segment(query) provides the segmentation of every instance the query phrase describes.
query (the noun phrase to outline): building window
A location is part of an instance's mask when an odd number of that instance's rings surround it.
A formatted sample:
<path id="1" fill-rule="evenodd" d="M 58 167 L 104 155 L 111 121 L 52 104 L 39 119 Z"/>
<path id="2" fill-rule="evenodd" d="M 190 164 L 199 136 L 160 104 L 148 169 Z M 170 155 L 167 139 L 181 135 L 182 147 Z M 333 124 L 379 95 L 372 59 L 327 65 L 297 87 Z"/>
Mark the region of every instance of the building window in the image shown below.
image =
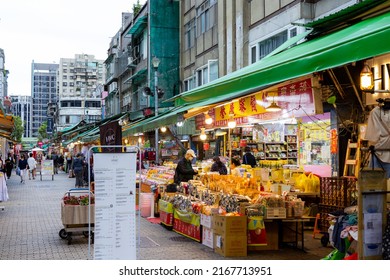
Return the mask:
<path id="1" fill-rule="evenodd" d="M 196 78 L 195 76 L 191 76 L 191 77 L 185 80 L 184 83 L 184 91 L 188 91 L 195 88 L 196 86 L 196 82 L 195 84 Z"/>
<path id="2" fill-rule="evenodd" d="M 216 5 L 217 1 L 215 0 L 208 0 L 198 7 L 196 11 L 197 17 L 197 36 L 201 35 L 210 29 L 215 25 L 215 22 L 217 9 Z"/>
<path id="3" fill-rule="evenodd" d="M 196 85 L 199 86 L 206 84 L 218 78 L 218 61 L 216 60 L 209 60 L 207 65 L 197 70 L 197 74 L 196 76 L 197 78 Z"/>
<path id="4" fill-rule="evenodd" d="M 287 41 L 288 35 L 287 30 L 284 31 L 269 38 L 259 43 L 259 59 L 263 58 L 281 45 L 286 41 Z"/>
<path id="5" fill-rule="evenodd" d="M 257 47 L 256 46 L 252 46 L 254 47 L 251 47 L 251 63 L 255 63 L 257 60 L 257 54 L 256 56 L 257 51 Z"/>
<path id="6" fill-rule="evenodd" d="M 193 47 L 194 46 L 195 38 L 195 20 L 193 19 L 186 23 L 185 25 L 185 29 L 184 38 L 185 36 L 184 45 L 185 43 L 184 48 L 186 50 Z"/>

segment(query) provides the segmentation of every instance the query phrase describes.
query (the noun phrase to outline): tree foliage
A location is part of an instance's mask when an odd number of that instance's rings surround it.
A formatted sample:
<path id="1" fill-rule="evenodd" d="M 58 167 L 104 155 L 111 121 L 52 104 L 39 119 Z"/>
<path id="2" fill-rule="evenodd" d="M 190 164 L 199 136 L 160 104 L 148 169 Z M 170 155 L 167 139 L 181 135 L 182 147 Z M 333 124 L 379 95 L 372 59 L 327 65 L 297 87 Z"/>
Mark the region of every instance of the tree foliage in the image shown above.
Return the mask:
<path id="1" fill-rule="evenodd" d="M 45 122 L 39 127 L 38 132 L 38 140 L 41 141 L 44 139 L 47 139 L 48 136 L 47 131 L 47 122 Z"/>
<path id="2" fill-rule="evenodd" d="M 24 132 L 24 128 L 22 120 L 20 117 L 21 116 L 13 116 L 14 124 L 13 132 L 12 132 L 11 136 L 16 142 L 21 143 L 23 134 Z"/>
<path id="3" fill-rule="evenodd" d="M 133 13 L 134 17 L 139 13 L 142 7 L 142 6 L 139 2 L 139 0 L 138 0 L 136 4 L 133 4 Z"/>

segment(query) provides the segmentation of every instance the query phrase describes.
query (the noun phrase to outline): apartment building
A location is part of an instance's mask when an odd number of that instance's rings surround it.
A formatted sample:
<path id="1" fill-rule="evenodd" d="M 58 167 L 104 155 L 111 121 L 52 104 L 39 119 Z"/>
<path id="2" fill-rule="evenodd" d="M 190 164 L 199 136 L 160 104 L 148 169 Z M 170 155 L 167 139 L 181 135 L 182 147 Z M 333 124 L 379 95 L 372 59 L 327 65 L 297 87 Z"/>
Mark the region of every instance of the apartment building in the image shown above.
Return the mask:
<path id="1" fill-rule="evenodd" d="M 45 122 L 47 122 L 48 114 L 47 116 L 48 106 L 49 103 L 56 103 L 58 99 L 57 88 L 57 78 L 58 64 L 54 63 L 35 63 L 33 60 L 31 67 L 31 79 L 32 115 L 31 137 L 38 137 L 38 130 L 41 125 Z"/>
<path id="2" fill-rule="evenodd" d="M 156 102 L 158 102 L 158 112 L 168 110 L 172 103 L 162 101 L 180 93 L 179 71 L 179 1 L 148 1 L 135 13 L 122 13 L 122 26 L 111 40 L 105 65 L 107 70 L 106 88 L 108 95 L 105 100 L 106 111 L 107 117 L 123 112 L 128 112 L 130 121 L 136 120 L 154 114 Z M 152 61 L 159 61 L 158 67 L 153 66 Z"/>
<path id="3" fill-rule="evenodd" d="M 83 120 L 87 123 L 100 121 L 102 114 L 101 110 L 102 106 L 101 94 L 103 90 L 103 86 L 105 79 L 105 70 L 103 66 L 103 60 L 96 59 L 94 55 L 84 54 L 76 54 L 74 58 L 61 58 L 58 71 L 58 100 L 54 123 L 55 127 L 54 131 L 60 131 L 76 124 Z"/>
<path id="4" fill-rule="evenodd" d="M 24 132 L 23 137 L 32 137 L 32 115 L 33 117 L 32 110 L 32 97 L 30 96 L 11 95 L 10 98 L 12 103 L 11 110 L 11 111 L 14 116 L 18 116 L 21 118 L 24 128 Z"/>

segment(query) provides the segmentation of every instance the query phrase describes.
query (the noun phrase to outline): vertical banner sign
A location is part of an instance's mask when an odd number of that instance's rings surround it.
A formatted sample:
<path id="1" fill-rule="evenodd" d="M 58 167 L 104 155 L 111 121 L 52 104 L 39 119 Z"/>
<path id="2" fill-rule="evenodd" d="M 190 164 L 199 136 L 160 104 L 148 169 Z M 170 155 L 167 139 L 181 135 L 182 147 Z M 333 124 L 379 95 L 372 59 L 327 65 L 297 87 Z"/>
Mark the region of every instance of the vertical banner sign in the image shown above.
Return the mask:
<path id="1" fill-rule="evenodd" d="M 335 129 L 331 129 L 330 132 L 331 137 L 330 142 L 330 146 L 331 154 L 336 154 L 338 151 L 338 141 L 337 130 Z"/>
<path id="2" fill-rule="evenodd" d="M 104 125 L 100 126 L 100 142 L 102 146 L 106 146 L 122 145 L 122 128 L 117 121 L 114 122 L 111 122 Z M 121 148 L 102 148 L 102 152 L 108 153 L 113 152 L 121 152 Z"/>
<path id="3" fill-rule="evenodd" d="M 51 133 L 53 133 L 54 122 L 53 117 L 47 117 L 47 128 L 46 132 L 50 134 Z"/>
<path id="4" fill-rule="evenodd" d="M 136 191 L 136 153 L 95 153 L 94 157 L 95 199 L 94 260 L 131 260 L 136 259 L 136 209 L 135 205 Z"/>

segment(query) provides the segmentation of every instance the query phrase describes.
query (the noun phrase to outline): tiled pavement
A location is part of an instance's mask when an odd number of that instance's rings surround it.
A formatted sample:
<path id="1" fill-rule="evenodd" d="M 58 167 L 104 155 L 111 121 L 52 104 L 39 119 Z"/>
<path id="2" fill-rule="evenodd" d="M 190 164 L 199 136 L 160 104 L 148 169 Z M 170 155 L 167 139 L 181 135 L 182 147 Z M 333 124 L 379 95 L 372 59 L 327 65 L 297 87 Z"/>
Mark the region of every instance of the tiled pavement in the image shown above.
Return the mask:
<path id="1" fill-rule="evenodd" d="M 11 179 L 7 181 L 9 201 L 0 203 L 6 209 L 0 212 L 0 260 L 78 260 L 93 259 L 93 244 L 89 247 L 87 238 L 81 234 L 74 237 L 70 246 L 65 239 L 59 238 L 59 232 L 62 228 L 60 203 L 63 195 L 74 186 L 74 179 L 69 179 L 65 173 L 56 174 L 53 181 L 49 176 L 34 180 L 26 180 L 25 184 L 20 184 L 20 178 L 13 172 Z M 199 259 L 230 259 L 219 256 L 211 249 L 205 246 L 164 228 L 160 225 L 152 223 L 141 217 L 140 226 L 139 235 L 136 240 L 140 240 L 137 253 L 137 258 L 143 260 L 159 259 L 163 260 L 174 259 L 182 260 Z M 286 247 L 276 251 L 249 252 L 247 257 L 234 259 L 285 260 L 291 259 L 296 260 L 319 260 L 333 249 L 322 247 L 319 239 L 312 239 L 310 231 L 305 233 L 305 252 L 292 248 Z"/>

